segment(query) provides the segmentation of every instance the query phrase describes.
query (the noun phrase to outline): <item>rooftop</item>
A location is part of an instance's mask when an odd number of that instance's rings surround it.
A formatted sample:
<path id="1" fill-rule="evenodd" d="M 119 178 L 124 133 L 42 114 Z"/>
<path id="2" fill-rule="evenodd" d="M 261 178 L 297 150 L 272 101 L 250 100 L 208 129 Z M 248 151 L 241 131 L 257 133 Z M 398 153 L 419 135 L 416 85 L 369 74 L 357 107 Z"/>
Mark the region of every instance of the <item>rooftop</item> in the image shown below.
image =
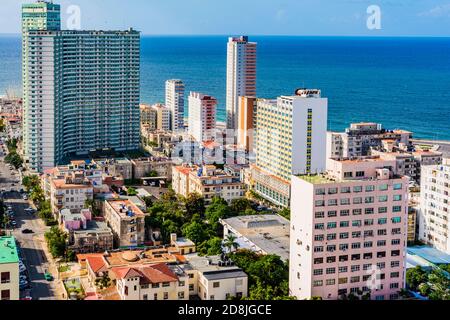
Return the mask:
<path id="1" fill-rule="evenodd" d="M 441 264 L 450 264 L 450 255 L 437 249 L 427 246 L 415 246 L 417 247 L 413 247 L 407 248 L 407 251 L 408 255 L 412 256 L 416 256 L 421 258 L 425 260 L 430 263 L 438 265 Z"/>
<path id="2" fill-rule="evenodd" d="M 248 239 L 249 243 L 246 241 L 241 244 L 242 247 L 249 247 L 256 246 L 266 254 L 274 254 L 279 256 L 284 260 L 289 259 L 290 231 L 290 222 L 286 219 L 278 215 L 254 215 L 250 216 L 242 216 L 226 219 L 221 221 L 222 225 L 227 225 L 233 229 L 236 234 Z"/>
<path id="3" fill-rule="evenodd" d="M 223 266 L 225 265 L 219 265 L 219 261 L 221 261 L 221 257 L 219 256 L 201 257 L 196 253 L 185 255 L 186 260 L 193 269 L 197 270 L 202 273 L 216 272 L 217 274 L 238 271 L 242 271 L 241 269 L 233 264 L 234 265 Z"/>
<path id="4" fill-rule="evenodd" d="M 144 217 L 144 213 L 131 201 L 127 199 L 112 199 L 110 200 L 106 200 L 108 204 L 112 207 L 115 212 L 123 218 L 128 218 L 134 216 Z M 131 216 L 130 212 L 132 212 Z"/>
<path id="5" fill-rule="evenodd" d="M 0 237 L 0 264 L 18 263 L 19 259 L 19 258 L 15 241 L 15 237 L 8 237 L 4 236 L 6 237 Z"/>

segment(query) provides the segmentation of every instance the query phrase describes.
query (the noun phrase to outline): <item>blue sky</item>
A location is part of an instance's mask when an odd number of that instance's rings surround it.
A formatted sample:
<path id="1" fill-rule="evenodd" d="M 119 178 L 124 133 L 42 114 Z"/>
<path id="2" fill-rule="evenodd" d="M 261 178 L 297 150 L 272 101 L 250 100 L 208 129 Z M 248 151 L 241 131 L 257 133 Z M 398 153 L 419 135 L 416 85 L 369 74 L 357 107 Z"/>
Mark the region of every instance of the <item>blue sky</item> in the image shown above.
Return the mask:
<path id="1" fill-rule="evenodd" d="M 144 34 L 219 34 L 223 35 L 234 34 L 263 35 L 357 35 L 380 36 L 450 36 L 450 0 L 58 0 L 54 1 L 62 5 L 63 21 L 67 19 L 65 11 L 69 5 L 78 5 L 81 10 L 81 28 L 86 29 L 126 29 L 130 27 L 140 30 Z M 1 0 L 0 13 L 0 33 L 20 33 L 20 4 L 31 1 L 13 0 Z M 368 15 L 366 11 L 369 5 L 378 5 L 381 9 L 381 30 L 369 30 L 366 25 Z"/>

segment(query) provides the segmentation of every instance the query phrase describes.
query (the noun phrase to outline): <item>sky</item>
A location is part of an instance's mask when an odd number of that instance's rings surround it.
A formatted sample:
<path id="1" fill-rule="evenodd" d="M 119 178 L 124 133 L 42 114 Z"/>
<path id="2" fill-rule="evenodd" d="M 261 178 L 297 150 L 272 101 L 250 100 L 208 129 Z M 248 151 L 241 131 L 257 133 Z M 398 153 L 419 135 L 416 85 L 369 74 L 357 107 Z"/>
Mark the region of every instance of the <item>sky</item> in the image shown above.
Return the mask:
<path id="1" fill-rule="evenodd" d="M 62 5 L 62 15 L 64 27 L 69 17 L 66 11 L 72 4 L 80 8 L 81 29 L 126 29 L 132 27 L 148 35 L 229 35 L 236 34 L 259 35 L 307 35 L 370 36 L 450 36 L 450 0 L 54 0 Z M 15 0 L 1 0 L 0 11 L 0 33 L 20 33 L 20 4 L 31 1 Z M 368 28 L 367 21 L 370 15 L 366 12 L 370 5 L 376 5 L 380 10 L 380 28 Z"/>

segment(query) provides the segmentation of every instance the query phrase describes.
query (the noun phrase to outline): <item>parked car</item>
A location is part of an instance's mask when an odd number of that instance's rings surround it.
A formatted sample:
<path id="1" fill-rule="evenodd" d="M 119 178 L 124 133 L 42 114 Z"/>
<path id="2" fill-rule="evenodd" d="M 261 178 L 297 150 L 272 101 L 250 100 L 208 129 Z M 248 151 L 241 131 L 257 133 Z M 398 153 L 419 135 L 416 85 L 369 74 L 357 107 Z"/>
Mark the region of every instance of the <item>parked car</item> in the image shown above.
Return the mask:
<path id="1" fill-rule="evenodd" d="M 47 271 L 49 270 L 45 270 L 45 272 L 44 276 L 47 281 L 51 281 L 53 280 L 53 276 Z"/>
<path id="2" fill-rule="evenodd" d="M 25 234 L 32 234 L 35 232 L 33 230 L 29 229 L 26 229 L 22 230 L 22 233 Z"/>

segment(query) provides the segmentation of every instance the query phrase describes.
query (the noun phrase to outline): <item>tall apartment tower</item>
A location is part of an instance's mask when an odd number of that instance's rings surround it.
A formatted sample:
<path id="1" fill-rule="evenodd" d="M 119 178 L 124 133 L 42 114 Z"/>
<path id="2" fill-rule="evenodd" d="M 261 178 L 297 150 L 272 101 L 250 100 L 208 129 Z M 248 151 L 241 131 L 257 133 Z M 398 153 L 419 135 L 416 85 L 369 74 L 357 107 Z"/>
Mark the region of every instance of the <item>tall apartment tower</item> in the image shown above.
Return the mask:
<path id="1" fill-rule="evenodd" d="M 216 118 L 216 112 L 217 100 L 213 97 L 209 96 L 196 92 L 191 92 L 189 98 L 189 133 L 197 142 L 201 143 L 205 141 L 215 140 Z"/>
<path id="2" fill-rule="evenodd" d="M 184 83 L 180 80 L 167 80 L 166 83 L 165 99 L 166 107 L 170 110 L 171 118 L 171 123 L 170 130 L 174 131 L 184 130 L 184 120 L 185 98 L 185 87 Z"/>
<path id="3" fill-rule="evenodd" d="M 247 36 L 242 36 L 240 37 L 230 37 L 227 46 L 227 93 L 226 98 L 227 128 L 230 129 L 236 129 L 238 126 L 238 116 L 239 96 L 256 96 L 256 50 L 257 44 L 253 42 L 249 42 Z"/>
<path id="4" fill-rule="evenodd" d="M 450 226 L 449 222 L 450 216 L 450 161 L 448 160 L 443 165 L 427 166 L 422 166 L 420 207 L 418 221 L 419 219 L 419 239 L 424 242 L 450 255 Z"/>
<path id="5" fill-rule="evenodd" d="M 253 153 L 255 145 L 256 124 L 257 108 L 257 97 L 239 97 L 239 114 L 238 118 L 239 122 L 238 131 L 238 146 L 242 148 L 249 153 Z"/>
<path id="6" fill-rule="evenodd" d="M 122 151 L 138 149 L 140 141 L 139 129 L 140 115 L 139 109 L 140 89 L 140 33 L 131 29 L 127 31 L 60 31 L 60 6 L 40 0 L 36 4 L 24 4 L 22 9 L 23 35 L 23 129 L 25 162 L 30 171 L 39 172 L 65 162 L 75 155 L 86 155 L 92 150 L 107 148 Z"/>
<path id="7" fill-rule="evenodd" d="M 328 110 L 328 98 L 321 98 L 321 91 L 316 89 L 299 89 L 294 96 L 283 96 L 275 100 L 259 99 L 257 104 L 256 163 L 252 171 L 255 184 L 255 191 L 261 196 L 279 206 L 288 207 L 290 202 L 290 196 L 291 174 L 296 173 L 308 173 L 323 172 L 326 167 L 326 141 Z"/>
<path id="8" fill-rule="evenodd" d="M 405 287 L 407 233 L 408 229 L 408 184 L 409 178 L 395 175 L 392 170 L 395 166 L 395 161 L 385 161 L 378 158 L 366 158 L 334 160 L 329 158 L 327 173 L 292 176 L 291 222 L 289 286 L 291 294 L 301 300 L 313 297 L 320 297 L 325 300 L 335 300 L 354 295 L 360 298 L 369 297 L 374 300 L 389 300 L 398 299 L 400 290 Z"/>

